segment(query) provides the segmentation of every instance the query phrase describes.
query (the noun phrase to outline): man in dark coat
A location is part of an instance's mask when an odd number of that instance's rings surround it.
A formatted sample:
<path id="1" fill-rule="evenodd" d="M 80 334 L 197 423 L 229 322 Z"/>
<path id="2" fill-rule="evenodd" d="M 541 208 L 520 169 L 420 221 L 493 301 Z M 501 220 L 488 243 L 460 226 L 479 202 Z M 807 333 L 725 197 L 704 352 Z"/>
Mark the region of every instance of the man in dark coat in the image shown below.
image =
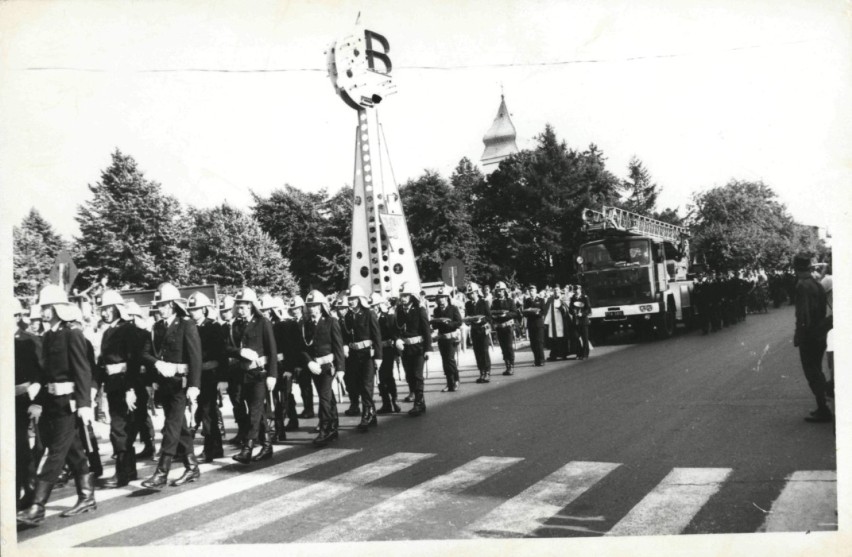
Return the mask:
<path id="1" fill-rule="evenodd" d="M 491 361 L 490 355 L 491 339 L 491 312 L 489 302 L 483 298 L 479 286 L 474 283 L 469 283 L 467 291 L 469 299 L 466 304 L 464 321 L 470 325 L 471 329 L 470 334 L 478 370 L 480 375 L 476 383 L 490 383 Z"/>
<path id="2" fill-rule="evenodd" d="M 826 292 L 820 283 L 811 275 L 812 259 L 809 254 L 797 254 L 794 258 L 794 266 L 798 280 L 796 284 L 795 299 L 796 308 L 795 317 L 794 345 L 798 347 L 803 370 L 809 386 L 816 399 L 817 407 L 805 420 L 813 423 L 832 422 L 833 416 L 827 404 L 825 377 L 822 371 L 822 362 L 826 347 L 826 339 L 828 330 Z"/>
<path id="3" fill-rule="evenodd" d="M 531 285 L 528 290 L 528 296 L 524 299 L 523 306 L 523 313 L 526 319 L 526 323 L 531 350 L 533 354 L 535 367 L 539 367 L 544 365 L 544 345 L 545 327 L 544 323 L 545 307 L 545 300 L 539 296 L 536 285 Z"/>
<path id="4" fill-rule="evenodd" d="M 408 415 L 415 417 L 423 414 L 426 410 L 424 391 L 423 369 L 427 352 L 431 350 L 432 345 L 431 330 L 427 310 L 420 305 L 419 292 L 416 284 L 407 281 L 400 287 L 400 299 L 396 309 L 397 324 L 401 330 L 400 336 L 396 341 L 396 347 L 402 354 L 402 362 L 409 388 L 414 395 L 414 404 Z"/>
<path id="5" fill-rule="evenodd" d="M 506 367 L 503 375 L 513 375 L 515 361 L 513 325 L 515 320 L 519 315 L 515 302 L 508 297 L 508 289 L 506 284 L 501 281 L 496 284 L 494 288 L 494 299 L 491 305 L 491 314 L 497 334 Z"/>
<path id="6" fill-rule="evenodd" d="M 341 322 L 342 333 L 346 358 L 346 375 L 350 377 L 349 384 L 360 401 L 362 409 L 361 420 L 357 427 L 359 431 L 366 432 L 368 428 L 378 426 L 373 396 L 376 368 L 380 367 L 383 355 L 381 333 L 377 316 L 370 308 L 369 300 L 360 286 L 352 285 L 347 294 L 349 310 Z"/>
<path id="7" fill-rule="evenodd" d="M 442 285 L 435 297 L 438 306 L 433 310 L 431 325 L 438 330 L 438 346 L 442 361 L 443 370 L 446 378 L 446 386 L 441 392 L 458 392 L 460 383 L 457 358 L 457 352 L 460 341 L 460 328 L 462 324 L 462 318 L 459 309 L 451 303 L 452 286 Z"/>
<path id="8" fill-rule="evenodd" d="M 14 338 L 15 370 L 15 409 L 16 431 L 16 496 L 18 511 L 28 507 L 33 503 L 35 483 L 36 466 L 29 443 L 29 431 L 30 418 L 28 412 L 30 404 L 41 388 L 42 374 L 42 343 L 40 337 L 27 331 L 27 324 L 23 321 L 24 311 L 18 299 L 13 298 L 13 313 L 17 325 Z"/>

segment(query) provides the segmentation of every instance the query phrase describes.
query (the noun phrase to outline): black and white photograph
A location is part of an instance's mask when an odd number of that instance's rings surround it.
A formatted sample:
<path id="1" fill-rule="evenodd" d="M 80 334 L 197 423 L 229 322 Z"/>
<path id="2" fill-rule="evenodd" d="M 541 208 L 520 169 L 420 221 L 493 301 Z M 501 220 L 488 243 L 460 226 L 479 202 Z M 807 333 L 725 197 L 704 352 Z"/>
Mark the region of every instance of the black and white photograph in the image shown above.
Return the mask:
<path id="1" fill-rule="evenodd" d="M 845 322 L 852 160 L 852 4 L 847 0 L 477 0 L 408 2 L 348 0 L 197 1 L 0 0 L 0 182 L 3 243 L 0 420 L 0 548 L 10 555 L 228 555 L 242 553 L 304 555 L 849 555 L 850 385 Z"/>

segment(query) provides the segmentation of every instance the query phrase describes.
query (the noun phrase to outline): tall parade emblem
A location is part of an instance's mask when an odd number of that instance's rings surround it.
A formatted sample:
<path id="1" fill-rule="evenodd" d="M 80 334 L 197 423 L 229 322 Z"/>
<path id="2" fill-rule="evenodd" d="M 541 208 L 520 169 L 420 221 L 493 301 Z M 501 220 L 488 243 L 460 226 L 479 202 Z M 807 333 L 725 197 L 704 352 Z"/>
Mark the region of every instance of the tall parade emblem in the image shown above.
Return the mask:
<path id="1" fill-rule="evenodd" d="M 357 27 L 355 32 L 332 43 L 327 52 L 327 62 L 330 77 L 336 92 L 357 114 L 353 192 L 353 209 L 349 285 L 359 285 L 367 292 L 377 292 L 387 296 L 397 296 L 402 282 L 414 282 L 420 290 L 420 280 L 397 186 L 392 178 L 385 181 L 384 161 L 376 106 L 387 96 L 396 92 L 391 75 L 392 65 L 389 56 L 389 44 L 386 38 L 375 32 Z"/>

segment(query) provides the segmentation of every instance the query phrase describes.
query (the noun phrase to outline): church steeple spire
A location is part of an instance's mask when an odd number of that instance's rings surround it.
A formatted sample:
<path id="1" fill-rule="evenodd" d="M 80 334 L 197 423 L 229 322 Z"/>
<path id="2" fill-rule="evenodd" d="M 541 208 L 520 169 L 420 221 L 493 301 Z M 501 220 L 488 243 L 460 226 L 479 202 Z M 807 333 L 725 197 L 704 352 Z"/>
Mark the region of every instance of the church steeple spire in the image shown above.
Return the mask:
<path id="1" fill-rule="evenodd" d="M 484 172 L 488 173 L 496 169 L 501 160 L 519 151 L 516 142 L 516 131 L 508 112 L 504 96 L 501 92 L 501 102 L 496 116 L 490 128 L 484 136 L 483 141 L 485 148 L 480 160 Z"/>

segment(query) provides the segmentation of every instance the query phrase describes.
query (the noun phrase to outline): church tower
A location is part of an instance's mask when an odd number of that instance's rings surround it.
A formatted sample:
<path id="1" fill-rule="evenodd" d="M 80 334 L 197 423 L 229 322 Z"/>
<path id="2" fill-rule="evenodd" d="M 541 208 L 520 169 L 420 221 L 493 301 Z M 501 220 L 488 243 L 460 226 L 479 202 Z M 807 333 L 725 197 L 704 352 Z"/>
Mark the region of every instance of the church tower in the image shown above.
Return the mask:
<path id="1" fill-rule="evenodd" d="M 483 138 L 485 148 L 480 161 L 484 173 L 488 174 L 497 168 L 501 160 L 519 151 L 516 142 L 516 131 L 508 113 L 504 97 L 501 93 L 501 103 L 496 116 L 490 128 Z"/>

